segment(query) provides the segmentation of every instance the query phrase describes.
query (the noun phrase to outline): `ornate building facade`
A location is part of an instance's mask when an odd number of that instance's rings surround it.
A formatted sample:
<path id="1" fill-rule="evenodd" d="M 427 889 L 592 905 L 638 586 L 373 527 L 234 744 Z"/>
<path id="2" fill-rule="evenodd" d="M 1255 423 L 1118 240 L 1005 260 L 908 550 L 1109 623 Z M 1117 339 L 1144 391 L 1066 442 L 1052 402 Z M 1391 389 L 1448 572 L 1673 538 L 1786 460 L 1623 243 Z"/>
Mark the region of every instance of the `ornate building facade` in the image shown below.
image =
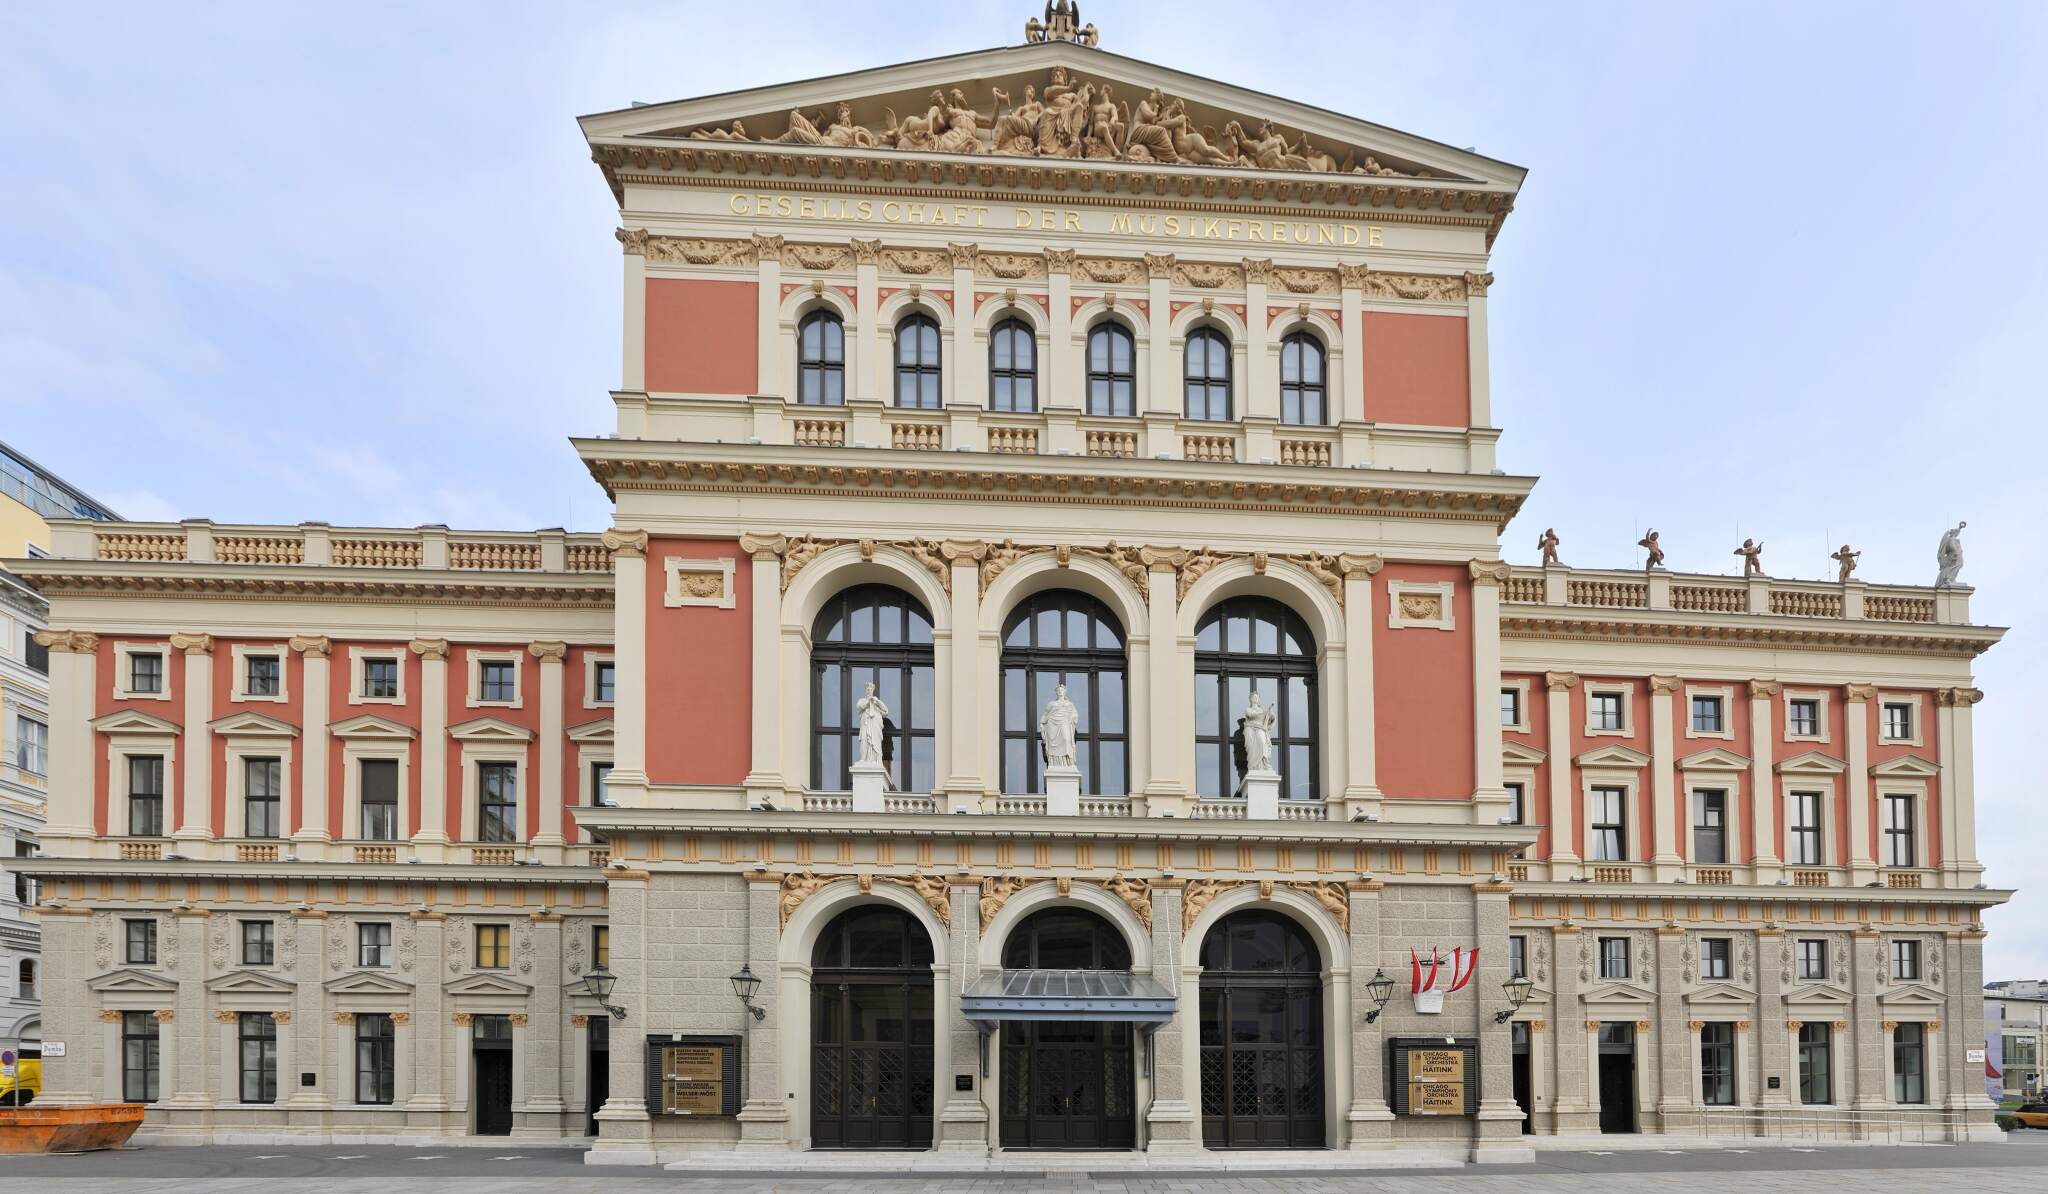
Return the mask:
<path id="1" fill-rule="evenodd" d="M 52 603 L 52 752 L 46 1036 L 67 1042 L 46 1100 L 150 1099 L 158 1138 L 586 1134 L 606 1160 L 668 1161 L 695 1151 L 1335 1148 L 1522 1159 L 1525 1136 L 1673 1131 L 1776 1114 L 1934 1120 L 1958 1138 L 1991 1130 L 1976 1065 L 1985 889 L 1974 851 L 1971 661 L 2002 633 L 1969 621 L 1969 590 L 1504 564 L 1499 538 L 1536 481 L 1497 470 L 1487 351 L 1488 260 L 1524 171 L 1400 132 L 1105 52 L 1061 9 L 1019 46 L 584 118 L 584 133 L 620 208 L 624 326 L 616 434 L 575 444 L 616 510 L 605 534 L 59 523 L 53 558 L 19 563 Z"/>

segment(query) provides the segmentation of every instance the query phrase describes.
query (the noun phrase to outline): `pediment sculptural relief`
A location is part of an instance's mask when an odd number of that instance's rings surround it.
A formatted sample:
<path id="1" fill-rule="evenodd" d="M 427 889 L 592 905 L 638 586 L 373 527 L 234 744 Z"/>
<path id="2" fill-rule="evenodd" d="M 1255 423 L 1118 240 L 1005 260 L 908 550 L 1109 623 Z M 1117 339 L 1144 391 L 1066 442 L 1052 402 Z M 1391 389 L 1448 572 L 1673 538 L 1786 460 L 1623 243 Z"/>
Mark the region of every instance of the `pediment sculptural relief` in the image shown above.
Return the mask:
<path id="1" fill-rule="evenodd" d="M 1356 149 L 1345 148 L 1343 158 L 1313 143 L 1305 130 L 1290 134 L 1267 120 L 1227 119 L 1220 130 L 1206 123 L 1198 128 L 1185 100 L 1153 89 L 1133 106 L 1106 81 L 1081 81 L 1064 66 L 1054 66 L 1042 87 L 1027 82 L 1020 100 L 1002 86 L 990 84 L 987 114 L 958 87 L 931 90 L 923 108 L 900 115 L 885 105 L 881 125 L 873 129 L 857 122 L 852 102 L 839 101 L 830 112 L 789 110 L 781 134 L 756 134 L 741 119 L 724 126 L 697 127 L 684 134 L 693 139 L 1004 156 L 1156 163 L 1376 176 L 1429 177 L 1427 171 L 1404 173 Z"/>

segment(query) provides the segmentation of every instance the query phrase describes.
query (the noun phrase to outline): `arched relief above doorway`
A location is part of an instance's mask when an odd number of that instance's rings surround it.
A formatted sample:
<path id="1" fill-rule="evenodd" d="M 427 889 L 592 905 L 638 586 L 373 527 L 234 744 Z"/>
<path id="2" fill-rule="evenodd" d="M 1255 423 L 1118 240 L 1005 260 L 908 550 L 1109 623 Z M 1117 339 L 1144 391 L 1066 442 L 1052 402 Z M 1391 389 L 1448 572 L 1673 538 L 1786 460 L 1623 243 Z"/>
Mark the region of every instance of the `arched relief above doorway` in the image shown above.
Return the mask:
<path id="1" fill-rule="evenodd" d="M 944 927 L 951 928 L 950 884 L 947 880 L 915 871 L 908 875 L 843 874 L 822 874 L 806 870 L 783 875 L 780 883 L 779 926 L 786 927 L 791 918 L 812 895 L 837 882 L 853 880 L 863 894 L 872 894 L 877 883 L 905 888 L 921 899 Z"/>
<path id="2" fill-rule="evenodd" d="M 1153 881 L 1147 878 L 1129 879 L 1120 872 L 1103 881 L 1092 885 L 1121 900 L 1148 933 L 1153 927 L 1151 896 Z M 1016 876 L 1004 875 L 983 878 L 980 882 L 979 912 L 981 928 L 986 933 L 1009 899 L 1018 892 L 1043 880 L 1028 880 Z M 1074 879 L 1063 876 L 1051 881 L 1058 897 L 1072 898 Z"/>
<path id="3" fill-rule="evenodd" d="M 1329 914 L 1344 931 L 1349 931 L 1349 892 L 1353 890 L 1376 891 L 1382 886 L 1376 883 L 1334 881 L 1282 882 L 1269 879 L 1245 880 L 1195 879 L 1187 883 L 1182 909 L 1184 933 L 1192 929 L 1205 909 L 1220 896 L 1255 884 L 1259 901 L 1271 903 L 1280 891 L 1298 892 L 1312 900 Z"/>

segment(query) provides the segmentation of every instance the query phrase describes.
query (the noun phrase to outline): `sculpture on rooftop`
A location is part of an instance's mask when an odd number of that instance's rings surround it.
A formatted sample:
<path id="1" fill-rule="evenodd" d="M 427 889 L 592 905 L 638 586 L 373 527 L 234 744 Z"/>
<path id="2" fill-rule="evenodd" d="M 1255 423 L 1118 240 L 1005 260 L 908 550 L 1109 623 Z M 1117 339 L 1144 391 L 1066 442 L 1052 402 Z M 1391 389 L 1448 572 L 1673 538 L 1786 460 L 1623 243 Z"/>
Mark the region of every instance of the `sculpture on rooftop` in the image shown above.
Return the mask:
<path id="1" fill-rule="evenodd" d="M 1861 554 L 1859 551 L 1853 551 L 1850 545 L 1846 543 L 1836 552 L 1829 557 L 1839 563 L 1839 583 L 1846 583 L 1850 580 Z"/>
<path id="2" fill-rule="evenodd" d="M 1651 569 L 1661 568 L 1666 555 L 1659 543 L 1659 534 L 1656 530 L 1652 529 L 1638 542 L 1638 546 L 1646 548 L 1648 555 L 1645 565 L 1646 570 Z"/>
<path id="3" fill-rule="evenodd" d="M 1760 560 L 1764 545 L 1746 537 L 1742 545 L 1731 553 L 1744 557 L 1743 576 L 1764 576 Z"/>
<path id="4" fill-rule="evenodd" d="M 1561 541 L 1553 528 L 1546 528 L 1539 540 L 1538 545 L 1541 555 L 1541 567 L 1562 567 L 1559 551 Z"/>
<path id="5" fill-rule="evenodd" d="M 1079 5 L 1068 0 L 1048 0 L 1044 7 L 1043 18 L 1034 17 L 1027 20 L 1025 28 L 1027 43 L 1040 43 L 1052 41 L 1065 41 L 1091 47 L 1098 45 L 1099 32 L 1093 24 L 1081 25 Z"/>
<path id="6" fill-rule="evenodd" d="M 1944 533 L 1938 546 L 1937 557 L 1939 571 L 1936 583 L 1937 588 L 1955 585 L 1964 560 L 1960 534 L 1967 525 L 1966 521 L 1959 521 L 1956 527 Z"/>

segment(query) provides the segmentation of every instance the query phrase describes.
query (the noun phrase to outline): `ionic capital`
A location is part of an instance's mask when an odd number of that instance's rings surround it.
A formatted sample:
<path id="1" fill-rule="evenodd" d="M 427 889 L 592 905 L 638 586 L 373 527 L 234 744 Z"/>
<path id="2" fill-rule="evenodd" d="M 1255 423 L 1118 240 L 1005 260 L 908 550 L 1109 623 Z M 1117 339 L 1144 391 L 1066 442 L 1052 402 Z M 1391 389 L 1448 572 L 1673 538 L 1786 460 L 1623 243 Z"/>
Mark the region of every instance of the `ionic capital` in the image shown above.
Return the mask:
<path id="1" fill-rule="evenodd" d="M 169 644 L 189 656 L 210 655 L 214 648 L 214 640 L 210 634 L 200 633 L 181 633 L 169 635 Z"/>
<path id="2" fill-rule="evenodd" d="M 1511 566 L 1504 561 L 1475 559 L 1468 562 L 1468 569 L 1474 586 L 1496 587 L 1504 583 L 1511 576 Z"/>
<path id="3" fill-rule="evenodd" d="M 331 654 L 332 646 L 331 640 L 326 636 L 291 636 L 288 641 L 289 648 L 308 657 L 326 658 Z"/>
<path id="4" fill-rule="evenodd" d="M 1548 690 L 1553 691 L 1568 691 L 1578 686 L 1580 678 L 1577 674 L 1566 672 L 1545 672 L 1545 679 Z"/>
<path id="5" fill-rule="evenodd" d="M 786 536 L 779 534 L 768 535 L 748 532 L 740 535 L 740 547 L 756 562 L 766 562 L 778 559 L 787 548 L 789 540 Z"/>
<path id="6" fill-rule="evenodd" d="M 987 558 L 991 546 L 982 540 L 969 540 L 947 539 L 940 543 L 940 553 L 947 560 L 954 563 L 969 562 L 979 562 Z"/>
<path id="7" fill-rule="evenodd" d="M 535 641 L 528 644 L 528 650 L 535 658 L 545 661 L 561 662 L 566 656 L 567 644 L 561 641 Z"/>
<path id="8" fill-rule="evenodd" d="M 1749 695 L 1753 699 L 1762 699 L 1776 696 L 1782 692 L 1783 685 L 1777 681 L 1761 680 L 1752 680 L 1748 682 Z"/>
<path id="9" fill-rule="evenodd" d="M 1649 689 L 1652 694 L 1662 694 L 1678 692 L 1682 687 L 1682 681 L 1676 676 L 1653 675 L 1648 677 Z"/>
<path id="10" fill-rule="evenodd" d="M 449 653 L 449 645 L 446 639 L 414 639 L 408 645 L 409 650 L 424 660 L 445 661 Z"/>
<path id="11" fill-rule="evenodd" d="M 1876 695 L 1876 685 L 1868 683 L 1852 683 L 1845 686 L 1846 698 L 1849 703 L 1866 703 L 1874 699 Z"/>
<path id="12" fill-rule="evenodd" d="M 614 528 L 604 532 L 600 537 L 601 543 L 617 557 L 626 558 L 644 558 L 648 550 L 649 535 L 646 530 L 627 530 Z M 779 241 L 781 237 L 771 238 Z"/>
<path id="13" fill-rule="evenodd" d="M 35 632 L 35 642 L 53 652 L 90 654 L 96 651 L 99 639 L 97 633 L 75 630 L 46 629 Z"/>
<path id="14" fill-rule="evenodd" d="M 1384 559 L 1376 554 L 1343 553 L 1338 556 L 1338 568 L 1347 579 L 1362 578 L 1369 578 L 1379 573 L 1384 568 Z"/>

